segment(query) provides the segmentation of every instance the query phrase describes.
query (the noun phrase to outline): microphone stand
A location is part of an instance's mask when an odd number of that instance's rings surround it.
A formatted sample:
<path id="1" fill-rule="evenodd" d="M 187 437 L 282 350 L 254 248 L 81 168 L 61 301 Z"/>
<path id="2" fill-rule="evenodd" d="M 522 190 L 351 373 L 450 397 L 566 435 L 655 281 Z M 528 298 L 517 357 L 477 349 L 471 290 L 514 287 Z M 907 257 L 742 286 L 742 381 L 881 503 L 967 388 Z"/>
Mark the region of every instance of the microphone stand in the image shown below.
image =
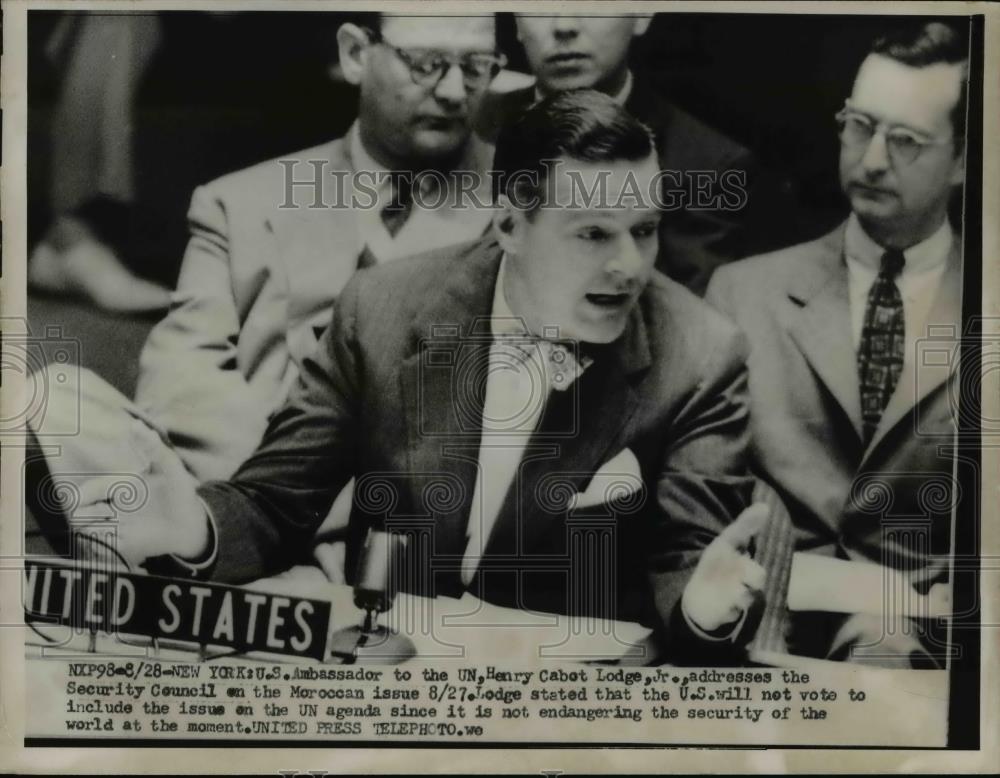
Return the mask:
<path id="1" fill-rule="evenodd" d="M 364 663 L 373 664 L 398 664 L 415 656 L 416 650 L 410 638 L 378 622 L 379 614 L 390 610 L 394 604 L 398 582 L 398 570 L 407 540 L 404 536 L 370 528 L 359 556 L 358 571 L 354 588 L 354 604 L 365 613 L 362 624 L 340 629 L 331 636 L 331 654 L 341 659 L 344 664 Z"/>

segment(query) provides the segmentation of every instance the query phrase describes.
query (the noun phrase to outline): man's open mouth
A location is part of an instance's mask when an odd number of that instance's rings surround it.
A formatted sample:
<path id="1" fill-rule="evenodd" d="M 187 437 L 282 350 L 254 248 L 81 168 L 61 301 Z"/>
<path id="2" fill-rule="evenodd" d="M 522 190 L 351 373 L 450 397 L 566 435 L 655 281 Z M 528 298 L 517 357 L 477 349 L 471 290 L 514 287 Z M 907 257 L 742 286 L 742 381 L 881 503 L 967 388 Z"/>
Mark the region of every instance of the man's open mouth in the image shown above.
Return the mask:
<path id="1" fill-rule="evenodd" d="M 600 307 L 611 308 L 621 307 L 627 304 L 630 299 L 629 293 L 607 294 L 589 293 L 584 296 L 589 302 Z"/>

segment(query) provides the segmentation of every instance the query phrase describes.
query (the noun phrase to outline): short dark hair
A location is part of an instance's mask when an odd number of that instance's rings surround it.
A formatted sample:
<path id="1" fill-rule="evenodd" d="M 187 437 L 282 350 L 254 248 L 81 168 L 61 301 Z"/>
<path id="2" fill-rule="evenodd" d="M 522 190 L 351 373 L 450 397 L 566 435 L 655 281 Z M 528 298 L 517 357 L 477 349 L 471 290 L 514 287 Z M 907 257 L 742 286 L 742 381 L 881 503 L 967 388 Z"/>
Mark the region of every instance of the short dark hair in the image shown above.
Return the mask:
<path id="1" fill-rule="evenodd" d="M 580 89 L 561 92 L 547 97 L 524 112 L 515 120 L 501 129 L 496 144 L 492 174 L 494 198 L 504 194 L 515 203 L 537 202 L 543 186 L 549 163 L 563 157 L 586 162 L 643 161 L 656 152 L 652 132 L 608 95 L 591 89 Z"/>
<path id="2" fill-rule="evenodd" d="M 964 147 L 966 125 L 968 65 L 968 36 L 962 34 L 955 26 L 938 21 L 932 21 L 900 28 L 875 40 L 869 53 L 887 57 L 909 66 L 919 68 L 941 63 L 965 65 L 965 72 L 961 81 L 959 98 L 950 115 L 957 153 Z"/>

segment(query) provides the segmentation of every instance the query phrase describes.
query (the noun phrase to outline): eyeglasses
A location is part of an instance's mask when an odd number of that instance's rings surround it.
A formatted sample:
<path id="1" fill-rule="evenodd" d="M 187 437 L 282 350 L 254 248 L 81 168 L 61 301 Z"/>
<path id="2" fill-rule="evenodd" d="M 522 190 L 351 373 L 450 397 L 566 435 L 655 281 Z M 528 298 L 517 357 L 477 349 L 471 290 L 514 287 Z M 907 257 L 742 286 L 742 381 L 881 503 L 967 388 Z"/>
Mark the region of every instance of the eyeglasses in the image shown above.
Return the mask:
<path id="1" fill-rule="evenodd" d="M 458 66 L 462 72 L 464 85 L 468 89 L 477 89 L 485 87 L 507 63 L 506 57 L 500 53 L 474 52 L 460 55 L 452 54 L 433 49 L 396 47 L 384 39 L 379 31 L 369 28 L 364 28 L 372 44 L 381 44 L 392 50 L 396 55 L 409 69 L 411 78 L 415 84 L 430 88 L 436 87 L 449 71 L 452 66 Z"/>
<path id="2" fill-rule="evenodd" d="M 893 164 L 906 165 L 913 163 L 927 147 L 942 145 L 952 142 L 952 137 L 936 139 L 922 137 L 913 131 L 900 127 L 892 127 L 882 122 L 876 122 L 870 117 L 846 106 L 835 115 L 839 128 L 839 138 L 845 146 L 856 149 L 867 148 L 877 133 L 884 133 L 887 152 Z"/>

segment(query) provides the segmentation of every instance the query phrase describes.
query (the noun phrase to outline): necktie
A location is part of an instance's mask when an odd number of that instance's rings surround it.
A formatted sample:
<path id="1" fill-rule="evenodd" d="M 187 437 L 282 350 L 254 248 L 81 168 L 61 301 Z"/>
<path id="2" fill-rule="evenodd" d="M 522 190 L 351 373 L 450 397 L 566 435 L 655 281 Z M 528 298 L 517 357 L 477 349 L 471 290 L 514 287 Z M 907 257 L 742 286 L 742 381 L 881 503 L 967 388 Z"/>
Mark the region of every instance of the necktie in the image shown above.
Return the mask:
<path id="1" fill-rule="evenodd" d="M 368 245 L 365 245 L 358 257 L 357 269 L 364 269 L 375 266 L 378 262 L 374 254 L 371 250 Z"/>
<path id="2" fill-rule="evenodd" d="M 890 248 L 882 257 L 881 269 L 869 291 L 857 358 L 864 440 L 865 447 L 870 443 L 886 405 L 895 389 L 904 364 L 905 342 L 904 309 L 901 295 L 895 281 L 905 263 L 903 252 Z"/>
<path id="3" fill-rule="evenodd" d="M 381 220 L 390 236 L 395 237 L 409 218 L 413 209 L 413 182 L 405 177 L 398 177 L 393 180 L 393 193 L 391 201 L 380 213 Z"/>

